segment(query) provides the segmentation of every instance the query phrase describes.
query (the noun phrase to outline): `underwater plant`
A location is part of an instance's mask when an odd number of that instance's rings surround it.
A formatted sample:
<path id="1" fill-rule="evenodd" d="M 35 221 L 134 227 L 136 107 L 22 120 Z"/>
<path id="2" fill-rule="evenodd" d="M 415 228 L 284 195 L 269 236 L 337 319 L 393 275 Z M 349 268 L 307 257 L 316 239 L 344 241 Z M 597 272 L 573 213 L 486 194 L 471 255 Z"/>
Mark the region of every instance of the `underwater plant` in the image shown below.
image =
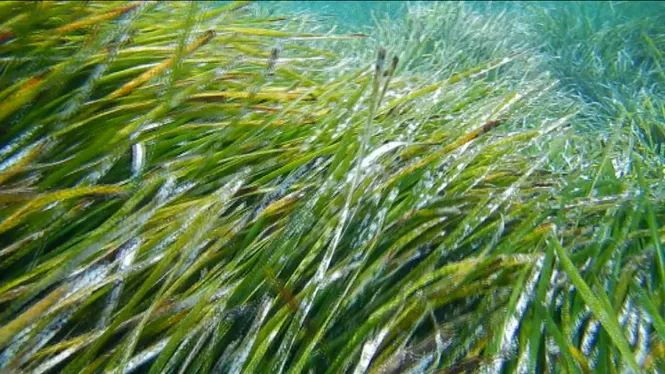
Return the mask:
<path id="1" fill-rule="evenodd" d="M 410 6 L 403 23 L 381 20 L 375 34 L 335 34 L 314 18 L 265 14 L 246 2 L 6 2 L 0 5 L 0 372 L 130 373 L 431 372 L 656 372 L 665 366 L 665 264 L 663 260 L 665 201 L 663 157 L 629 126 L 609 126 L 617 118 L 593 111 L 546 70 L 541 51 L 529 44 L 505 38 L 513 26 L 504 14 L 482 17 L 459 3 Z M 663 102 L 652 102 L 653 112 L 662 109 Z M 634 118 L 628 106 L 622 118 Z M 662 131 L 662 121 L 650 124 Z"/>
<path id="2" fill-rule="evenodd" d="M 646 150 L 654 151 L 662 157 L 662 145 L 665 141 L 665 130 L 664 92 L 665 75 L 662 64 L 665 45 L 665 4 L 657 2 L 623 2 L 615 3 L 571 2 L 553 7 L 533 8 L 527 13 L 532 19 L 531 36 L 542 44 L 542 49 L 547 55 L 547 68 L 597 113 L 601 118 L 590 122 L 595 127 L 604 130 L 607 122 L 615 122 L 629 132 L 633 131 Z"/>

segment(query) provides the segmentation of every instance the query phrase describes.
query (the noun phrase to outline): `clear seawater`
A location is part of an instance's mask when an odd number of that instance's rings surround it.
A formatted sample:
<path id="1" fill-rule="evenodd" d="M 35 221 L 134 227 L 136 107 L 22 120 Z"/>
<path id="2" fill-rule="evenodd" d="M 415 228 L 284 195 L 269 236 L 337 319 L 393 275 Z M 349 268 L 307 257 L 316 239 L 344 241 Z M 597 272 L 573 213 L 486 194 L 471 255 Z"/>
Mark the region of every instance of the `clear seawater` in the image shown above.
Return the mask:
<path id="1" fill-rule="evenodd" d="M 665 14 L 665 1 L 471 1 L 466 3 L 469 7 L 482 12 L 499 12 L 506 11 L 519 13 L 535 8 L 540 8 L 544 10 L 573 9 L 580 20 L 588 18 L 598 27 L 604 25 L 622 22 L 632 18 L 651 16 L 660 13 Z M 360 28 L 373 26 L 375 18 L 390 18 L 397 19 L 404 14 L 407 6 L 422 5 L 427 5 L 428 1 L 266 1 L 261 5 L 289 12 L 298 12 L 305 11 L 334 18 L 343 27 Z"/>

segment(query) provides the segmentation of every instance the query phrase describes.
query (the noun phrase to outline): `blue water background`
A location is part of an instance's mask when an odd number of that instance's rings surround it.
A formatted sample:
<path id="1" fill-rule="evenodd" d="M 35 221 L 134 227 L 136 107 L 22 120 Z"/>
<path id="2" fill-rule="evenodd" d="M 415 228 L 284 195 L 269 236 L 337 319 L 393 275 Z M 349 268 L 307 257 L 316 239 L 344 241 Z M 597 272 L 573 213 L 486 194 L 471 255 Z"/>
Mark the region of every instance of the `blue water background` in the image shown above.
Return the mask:
<path id="1" fill-rule="evenodd" d="M 577 17 L 570 22 L 589 22 L 592 27 L 599 28 L 616 24 L 632 19 L 657 15 L 665 15 L 665 1 L 516 1 L 470 1 L 465 4 L 475 10 L 482 12 L 497 12 L 506 11 L 518 14 L 528 12 L 538 8 L 549 11 L 572 10 L 571 16 Z M 300 12 L 305 11 L 315 14 L 334 18 L 341 27 L 356 28 L 373 27 L 375 18 L 388 18 L 397 19 L 404 15 L 407 6 L 427 5 L 428 1 L 266 1 L 261 4 L 267 7 L 274 7 L 284 12 Z"/>

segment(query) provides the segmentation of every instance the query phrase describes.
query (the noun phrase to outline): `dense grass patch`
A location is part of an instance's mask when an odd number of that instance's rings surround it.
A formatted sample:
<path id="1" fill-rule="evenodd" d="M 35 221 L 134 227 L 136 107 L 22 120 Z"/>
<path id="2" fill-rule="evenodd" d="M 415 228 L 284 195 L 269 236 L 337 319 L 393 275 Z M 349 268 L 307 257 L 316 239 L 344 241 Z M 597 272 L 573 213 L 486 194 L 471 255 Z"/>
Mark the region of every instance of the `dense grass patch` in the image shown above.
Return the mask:
<path id="1" fill-rule="evenodd" d="M 537 43 L 514 36 L 533 32 L 504 14 L 482 15 L 459 3 L 412 6 L 402 21 L 385 21 L 370 35 L 329 33 L 323 23 L 306 18 L 268 15 L 243 2 L 214 7 L 212 3 L 0 2 L 0 370 L 10 372 L 331 372 L 544 372 L 662 371 L 665 364 L 665 299 L 663 154 L 656 136 L 663 131 L 663 103 L 657 82 L 662 74 L 663 33 L 657 30 L 640 33 L 651 52 L 640 63 L 644 87 L 635 101 L 620 94 L 601 103 L 612 110 L 597 111 L 588 98 L 600 89 L 578 85 L 547 56 L 571 46 Z M 607 45 L 608 57 L 623 33 L 589 35 L 589 45 Z M 618 59 L 609 63 L 619 79 L 632 70 Z M 554 33 L 561 25 L 554 14 L 542 22 Z M 574 71 L 594 77 L 595 67 Z"/>

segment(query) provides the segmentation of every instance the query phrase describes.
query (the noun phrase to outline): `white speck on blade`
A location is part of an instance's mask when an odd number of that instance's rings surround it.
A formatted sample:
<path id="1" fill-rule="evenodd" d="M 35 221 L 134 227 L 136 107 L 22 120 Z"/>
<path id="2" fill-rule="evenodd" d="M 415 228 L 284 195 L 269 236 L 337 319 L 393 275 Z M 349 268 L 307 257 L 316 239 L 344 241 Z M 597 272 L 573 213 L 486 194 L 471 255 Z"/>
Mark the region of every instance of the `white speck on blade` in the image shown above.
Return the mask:
<path id="1" fill-rule="evenodd" d="M 373 339 L 366 342 L 363 347 L 360 360 L 354 371 L 354 374 L 358 374 L 365 373 L 377 349 L 389 331 L 389 328 L 385 327 L 387 328 L 382 329 L 378 335 Z"/>
<path id="2" fill-rule="evenodd" d="M 305 319 L 312 307 L 314 302 L 314 297 L 310 296 L 303 301 L 304 307 L 299 308 L 294 317 L 291 326 L 287 331 L 278 350 L 276 364 L 273 366 L 272 373 L 282 373 L 289 353 L 294 342 L 298 335 L 299 328 L 305 323 Z M 269 339 L 275 339 L 272 335 Z"/>
<path id="3" fill-rule="evenodd" d="M 31 374 L 41 374 L 46 372 L 71 355 L 76 352 L 77 348 L 68 348 L 40 365 Z"/>
<path id="4" fill-rule="evenodd" d="M 22 355 L 21 364 L 23 364 L 31 360 L 35 353 L 36 353 L 54 337 L 69 320 L 69 319 L 74 313 L 77 308 L 71 308 L 62 313 L 54 319 L 46 326 L 39 331 L 36 336 L 37 342 L 28 352 Z"/>
<path id="5" fill-rule="evenodd" d="M 194 346 L 190 349 L 189 353 L 182 364 L 180 369 L 179 374 L 184 374 L 189 366 L 192 359 L 196 356 L 203 346 L 203 345 L 210 335 L 214 330 L 214 323 L 208 323 L 208 324 Z M 215 324 L 219 322 L 214 317 L 212 320 Z"/>
<path id="6" fill-rule="evenodd" d="M 584 335 L 582 340 L 581 347 L 583 354 L 587 356 L 591 354 L 598 330 L 600 325 L 598 321 L 594 320 L 590 322 L 585 334 Z"/>
<path id="7" fill-rule="evenodd" d="M 32 374 L 41 374 L 48 371 L 55 366 L 66 359 L 77 351 L 81 347 L 88 342 L 96 340 L 104 331 L 99 331 L 88 338 L 86 342 L 82 341 L 52 357 L 52 358 L 44 362 L 39 366 L 32 371 Z"/>
<path id="8" fill-rule="evenodd" d="M 529 343 L 528 345 L 527 343 L 526 347 L 527 348 L 522 351 L 522 353 L 519 358 L 518 362 L 517 373 L 520 374 L 527 374 L 528 372 L 530 356 L 531 356 L 531 351 Z"/>
<path id="9" fill-rule="evenodd" d="M 527 308 L 531 300 L 543 266 L 544 258 L 540 257 L 536 263 L 532 272 L 527 281 L 527 283 L 518 300 L 513 314 L 509 316 L 504 328 L 501 341 L 501 345 L 499 350 L 500 354 L 510 352 L 515 342 L 515 336 L 519 327 L 519 323 Z M 504 359 L 498 359 L 493 361 L 489 372 L 494 373 L 501 371 Z"/>
<path id="10" fill-rule="evenodd" d="M 650 328 L 649 327 L 651 323 L 647 314 L 641 311 L 640 312 L 640 316 L 638 324 L 638 342 L 636 351 L 635 356 L 636 356 L 636 360 L 641 367 L 643 367 L 645 361 L 650 351 L 649 343 L 650 337 L 649 332 Z"/>
<path id="11" fill-rule="evenodd" d="M 165 348 L 170 338 L 170 336 L 161 340 L 157 343 L 146 349 L 140 352 L 134 356 L 129 360 L 122 373 L 125 374 L 129 373 L 133 371 L 138 367 L 155 357 Z M 117 374 L 120 370 L 117 368 L 107 373 L 110 374 Z"/>
<path id="12" fill-rule="evenodd" d="M 172 118 L 165 118 L 164 120 L 149 123 L 144 125 L 141 130 L 143 132 L 151 130 L 169 124 L 174 121 Z"/>
<path id="13" fill-rule="evenodd" d="M 132 264 L 139 248 L 141 243 L 141 239 L 131 239 L 127 246 L 123 248 L 119 255 L 120 264 L 119 265 L 119 270 L 124 270 L 129 268 Z"/>
<path id="14" fill-rule="evenodd" d="M 99 265 L 91 268 L 87 271 L 80 277 L 71 281 L 68 292 L 64 296 L 61 301 L 66 300 L 70 296 L 74 294 L 83 289 L 90 287 L 92 288 L 102 281 L 108 274 L 110 270 L 110 266 L 106 265 Z M 49 310 L 49 313 L 52 309 L 57 307 L 57 304 Z"/>
<path id="15" fill-rule="evenodd" d="M 139 176 L 143 168 L 145 161 L 145 149 L 143 143 L 136 143 L 132 145 L 132 174 L 134 177 Z"/>
<path id="16" fill-rule="evenodd" d="M 243 366 L 253 346 L 255 340 L 258 334 L 258 330 L 261 326 L 270 309 L 272 303 L 272 299 L 266 299 L 263 303 L 250 329 L 247 333 L 245 339 L 241 345 L 244 348 L 232 363 L 228 373 L 237 374 L 241 372 Z"/>
<path id="17" fill-rule="evenodd" d="M 368 167 L 373 164 L 376 160 L 384 154 L 396 148 L 402 146 L 409 144 L 405 142 L 393 141 L 395 142 L 390 142 L 383 145 L 379 147 L 373 151 L 367 156 L 363 159 L 361 163 L 361 167 L 364 168 Z"/>
<path id="18" fill-rule="evenodd" d="M 638 312 L 635 308 L 631 310 L 626 327 L 626 330 L 630 345 L 634 345 L 637 344 L 639 331 L 638 330 L 639 326 L 638 321 L 639 323 L 639 316 Z"/>
<path id="19" fill-rule="evenodd" d="M 140 239 L 132 239 L 125 244 L 119 252 L 117 261 L 119 261 L 118 272 L 122 273 L 129 269 L 132 265 L 141 243 Z M 120 280 L 116 281 L 114 286 L 108 298 L 108 301 L 103 311 L 98 324 L 98 327 L 106 327 L 107 322 L 116 306 L 124 285 L 124 281 L 122 277 Z"/>
<path id="20" fill-rule="evenodd" d="M 345 206 L 341 214 L 340 221 L 334 235 L 333 240 L 329 248 L 326 252 L 322 261 L 317 270 L 315 274 L 314 280 L 317 284 L 323 281 L 327 270 L 332 259 L 334 251 L 338 244 L 341 239 L 342 233 L 350 210 L 348 206 Z"/>
<path id="21" fill-rule="evenodd" d="M 198 325 L 195 329 L 184 336 L 178 343 L 178 348 L 172 354 L 167 363 L 161 370 L 161 371 L 166 373 L 170 373 L 174 372 L 174 367 L 182 363 L 181 360 L 182 360 L 181 355 L 184 349 L 192 349 L 189 345 L 190 342 L 195 335 L 200 333 L 206 324 L 204 323 Z"/>
<path id="22" fill-rule="evenodd" d="M 30 333 L 34 328 L 36 324 L 34 323 L 27 327 L 22 330 L 11 339 L 9 346 L 5 348 L 3 352 L 0 355 L 0 370 L 6 366 L 13 360 L 15 355 L 20 349 L 30 336 Z"/>
<path id="23" fill-rule="evenodd" d="M 30 146 L 25 148 L 13 156 L 1 163 L 0 164 L 0 172 L 4 171 L 12 166 L 16 164 L 22 159 L 28 155 L 32 150 L 41 145 L 41 141 L 36 143 Z"/>
<path id="24" fill-rule="evenodd" d="M 91 268 L 80 276 L 76 277 L 70 281 L 67 293 L 54 305 L 44 313 L 43 319 L 60 307 L 66 300 L 72 296 L 84 292 L 91 292 L 102 285 L 101 282 L 106 276 L 110 270 L 110 266 L 104 265 L 99 265 Z M 33 347 L 23 358 L 28 359 L 40 348 L 53 338 L 68 321 L 75 310 L 74 308 L 65 311 L 55 318 L 38 332 L 36 337 L 37 341 Z M 10 345 L 0 356 L 0 369 L 12 360 L 15 353 L 29 338 L 29 334 L 36 324 L 32 324 L 15 336 Z"/>
<path id="25" fill-rule="evenodd" d="M 43 127 L 41 125 L 37 125 L 32 128 L 26 131 L 21 134 L 14 140 L 8 144 L 0 148 L 0 159 L 2 159 L 6 156 L 13 152 L 20 147 L 38 131 Z M 12 165 L 15 161 L 4 161 L 0 170 L 4 170 L 8 165 Z M 37 144 L 32 144 L 34 145 L 29 146 L 30 149 Z M 23 154 L 23 151 L 19 152 Z"/>
<path id="26" fill-rule="evenodd" d="M 98 167 L 93 171 L 82 179 L 80 183 L 81 185 L 90 184 L 95 184 L 100 179 L 105 176 L 107 172 L 109 172 L 120 158 L 120 155 L 111 155 L 106 157 L 105 157 Z"/>

